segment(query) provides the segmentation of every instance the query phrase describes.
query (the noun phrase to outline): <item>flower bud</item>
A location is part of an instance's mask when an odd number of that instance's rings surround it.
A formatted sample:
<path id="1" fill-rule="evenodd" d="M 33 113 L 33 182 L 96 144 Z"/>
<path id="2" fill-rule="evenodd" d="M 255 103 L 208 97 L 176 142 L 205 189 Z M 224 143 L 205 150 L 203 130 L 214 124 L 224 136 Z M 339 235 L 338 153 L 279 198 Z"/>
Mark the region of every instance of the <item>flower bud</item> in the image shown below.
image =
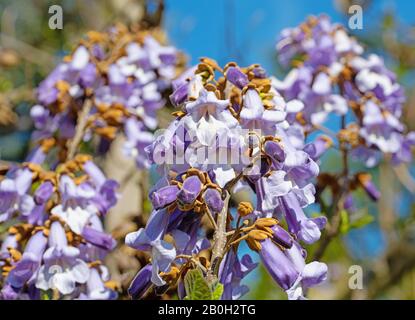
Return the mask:
<path id="1" fill-rule="evenodd" d="M 253 208 L 252 204 L 249 202 L 240 202 L 238 206 L 237 211 L 239 215 L 239 216 L 244 217 L 252 213 L 254 209 Z"/>
<path id="2" fill-rule="evenodd" d="M 380 192 L 377 188 L 373 182 L 370 174 L 366 173 L 360 173 L 357 175 L 357 179 L 360 184 L 366 192 L 369 197 L 374 201 L 377 201 L 380 197 Z"/>

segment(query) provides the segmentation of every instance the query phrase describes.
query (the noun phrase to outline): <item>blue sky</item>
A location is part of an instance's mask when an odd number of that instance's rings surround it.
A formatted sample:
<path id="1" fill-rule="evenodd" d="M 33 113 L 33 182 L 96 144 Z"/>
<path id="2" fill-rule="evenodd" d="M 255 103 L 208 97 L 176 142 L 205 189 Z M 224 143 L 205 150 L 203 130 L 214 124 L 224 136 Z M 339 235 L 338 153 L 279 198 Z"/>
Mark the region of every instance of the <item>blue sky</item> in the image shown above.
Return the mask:
<path id="1" fill-rule="evenodd" d="M 347 18 L 335 8 L 335 1 L 327 0 L 314 1 L 306 0 L 291 0 L 285 1 L 269 0 L 166 0 L 165 27 L 171 42 L 181 50 L 188 54 L 191 59 L 191 64 L 197 63 L 200 57 L 207 56 L 216 60 L 222 65 L 232 60 L 243 66 L 259 63 L 271 74 L 276 74 L 275 53 L 274 47 L 278 34 L 283 28 L 296 26 L 310 15 L 317 15 L 323 13 L 329 16 L 335 21 L 347 24 Z M 377 0 L 372 2 L 371 7 L 363 12 L 363 30 L 357 32 L 377 31 L 377 25 L 380 21 L 384 12 L 389 11 L 393 12 L 400 22 L 411 25 L 415 25 L 415 1 L 395 1 Z M 376 225 L 371 225 L 362 230 L 357 230 L 348 235 L 346 241 L 351 252 L 358 259 L 376 256 L 380 254 L 385 243 L 382 235 Z"/>
<path id="2" fill-rule="evenodd" d="M 344 17 L 334 6 L 334 1 L 326 0 L 315 1 L 303 0 L 292 0 L 286 1 L 268 0 L 166 0 L 165 24 L 170 40 L 179 48 L 186 52 L 192 59 L 192 63 L 196 63 L 201 56 L 208 56 L 215 59 L 222 64 L 235 60 L 239 65 L 248 65 L 254 63 L 260 63 L 267 69 L 273 72 L 275 58 L 273 49 L 277 35 L 285 27 L 294 26 L 304 20 L 308 15 L 324 13 L 330 16 L 334 21 L 347 22 Z M 415 1 L 393 1 L 377 0 L 372 2 L 369 12 L 364 12 L 364 29 L 358 32 L 363 32 L 378 22 L 382 12 L 387 9 L 392 9 L 404 23 L 415 23 Z"/>

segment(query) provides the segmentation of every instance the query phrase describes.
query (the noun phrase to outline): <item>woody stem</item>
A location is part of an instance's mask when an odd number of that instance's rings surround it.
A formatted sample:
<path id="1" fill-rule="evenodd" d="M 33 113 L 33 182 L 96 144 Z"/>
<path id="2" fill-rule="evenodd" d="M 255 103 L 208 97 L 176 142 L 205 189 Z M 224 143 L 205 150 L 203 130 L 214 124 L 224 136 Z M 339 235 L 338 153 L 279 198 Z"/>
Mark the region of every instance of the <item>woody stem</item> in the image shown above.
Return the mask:
<path id="1" fill-rule="evenodd" d="M 206 211 L 206 213 L 209 220 L 215 230 L 217 229 L 217 225 L 211 212 L 209 208 L 207 206 Z"/>
<path id="2" fill-rule="evenodd" d="M 67 160 L 69 160 L 73 159 L 76 153 L 78 146 L 80 143 L 84 135 L 88 122 L 88 116 L 91 110 L 92 106 L 92 102 L 90 99 L 86 99 L 83 105 L 81 113 L 78 115 L 76 129 L 74 137 L 70 140 L 68 142 L 67 146 L 68 150 L 67 155 Z"/>
<path id="3" fill-rule="evenodd" d="M 332 212 L 330 221 L 326 228 L 326 233 L 323 235 L 319 245 L 314 254 L 313 260 L 318 260 L 322 258 L 327 248 L 331 242 L 339 233 L 341 225 L 341 212 L 343 208 L 344 204 L 344 198 L 349 190 L 349 175 L 348 154 L 348 150 L 346 146 L 341 144 L 340 148 L 342 156 L 342 160 L 343 168 L 340 176 L 342 185 L 338 193 L 334 195 L 333 199 L 333 203 L 330 211 Z M 344 129 L 346 128 L 346 120 L 345 116 L 342 116 L 341 121 L 341 128 Z"/>
<path id="4" fill-rule="evenodd" d="M 225 252 L 225 248 L 227 240 L 226 230 L 228 211 L 229 202 L 230 196 L 229 192 L 225 190 L 224 206 L 217 216 L 217 221 L 216 223 L 217 227 L 214 234 L 213 239 L 213 244 L 211 260 L 207 276 L 207 280 L 210 282 L 216 281 L 217 277 L 217 273 L 219 268 L 220 262 L 223 257 Z"/>

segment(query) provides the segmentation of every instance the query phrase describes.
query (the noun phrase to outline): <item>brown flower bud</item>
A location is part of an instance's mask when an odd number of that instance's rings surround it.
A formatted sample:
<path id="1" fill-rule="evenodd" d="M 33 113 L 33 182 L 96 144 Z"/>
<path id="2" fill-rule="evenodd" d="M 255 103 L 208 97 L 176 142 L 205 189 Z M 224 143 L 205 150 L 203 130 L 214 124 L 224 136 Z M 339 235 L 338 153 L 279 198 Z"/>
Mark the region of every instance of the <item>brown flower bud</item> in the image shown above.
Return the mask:
<path id="1" fill-rule="evenodd" d="M 255 223 L 255 224 L 258 228 L 262 228 L 274 226 L 274 225 L 278 224 L 278 220 L 273 218 L 259 218 Z"/>
<path id="2" fill-rule="evenodd" d="M 262 248 L 261 244 L 260 243 L 260 242 L 252 238 L 247 238 L 246 241 L 249 248 L 254 251 L 260 251 Z"/>
<path id="3" fill-rule="evenodd" d="M 177 279 L 180 273 L 180 269 L 175 266 L 172 266 L 168 272 L 161 272 L 160 275 L 168 284 L 174 283 Z"/>
<path id="4" fill-rule="evenodd" d="M 238 214 L 242 217 L 244 217 L 250 214 L 254 211 L 252 204 L 249 202 L 247 202 L 243 201 L 245 202 L 240 202 L 237 209 Z"/>
<path id="5" fill-rule="evenodd" d="M 56 84 L 56 88 L 57 88 L 59 92 L 64 93 L 69 92 L 70 87 L 71 87 L 68 82 L 67 82 L 63 80 L 58 80 Z"/>
<path id="6" fill-rule="evenodd" d="M 100 135 L 110 140 L 113 140 L 115 137 L 117 130 L 117 128 L 112 126 L 108 126 L 106 127 L 101 127 L 95 128 L 95 132 Z"/>
<path id="7" fill-rule="evenodd" d="M 248 238 L 250 238 L 261 241 L 266 239 L 271 236 L 269 233 L 262 230 L 251 230 L 248 234 Z"/>
<path id="8" fill-rule="evenodd" d="M 205 64 L 210 66 L 212 68 L 221 72 L 223 72 L 222 68 L 219 67 L 218 63 L 214 60 L 210 58 L 204 57 L 200 59 L 201 62 Z"/>
<path id="9" fill-rule="evenodd" d="M 51 148 L 56 144 L 56 142 L 55 138 L 51 137 L 52 138 L 47 138 L 42 140 L 40 143 L 41 148 L 44 153 L 48 153 Z"/>
<path id="10" fill-rule="evenodd" d="M 13 261 L 17 262 L 21 260 L 22 255 L 21 252 L 13 248 L 9 247 L 8 250 L 13 260 Z"/>

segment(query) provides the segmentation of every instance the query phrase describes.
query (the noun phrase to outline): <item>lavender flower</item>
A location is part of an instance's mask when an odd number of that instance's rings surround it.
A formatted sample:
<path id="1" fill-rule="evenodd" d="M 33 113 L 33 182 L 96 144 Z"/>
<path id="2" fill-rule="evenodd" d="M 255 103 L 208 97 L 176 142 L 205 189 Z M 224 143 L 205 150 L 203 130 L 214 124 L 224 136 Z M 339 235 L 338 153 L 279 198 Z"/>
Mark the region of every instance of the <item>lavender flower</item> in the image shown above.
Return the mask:
<path id="1" fill-rule="evenodd" d="M 115 240 L 109 235 L 105 233 L 99 215 L 105 215 L 117 200 L 116 189 L 118 184 L 106 178 L 102 172 L 87 156 L 77 155 L 74 160 L 60 164 L 56 171 L 46 171 L 40 165 L 31 163 L 9 171 L 6 179 L 1 182 L 2 190 L 5 194 L 2 204 L 2 211 L 9 219 L 13 214 L 18 222 L 8 230 L 9 234 L 2 246 L 0 259 L 5 283 L 1 293 L 4 299 L 41 299 L 41 292 L 51 295 L 55 298 L 110 299 L 118 295 L 104 283 L 110 279 L 108 271 L 102 263 L 105 256 L 115 245 Z M 22 205 L 28 198 L 30 205 Z"/>
<path id="2" fill-rule="evenodd" d="M 151 162 L 157 165 L 162 177 L 149 194 L 154 208 L 146 227 L 127 235 L 126 242 L 130 247 L 151 253 L 151 263 L 139 272 L 130 287 L 131 296 L 139 298 L 154 284 L 157 292 L 168 286 L 177 284 L 180 297 L 184 298 L 182 272 L 190 263 L 194 266 L 198 264 L 206 266 L 205 274 L 213 273 L 224 286 L 223 299 L 238 299 L 249 290 L 241 281 L 256 265 L 250 255 L 238 256 L 238 243 L 245 239 L 252 249 L 259 252 L 259 243 L 253 235 L 259 235 L 260 239 L 271 238 L 280 245 L 290 248 L 294 242 L 293 235 L 305 243 L 317 242 L 325 219 L 308 219 L 302 208 L 314 202 L 314 188 L 312 181 L 319 173 L 318 165 L 315 161 L 325 150 L 319 141 L 303 150 L 305 146 L 305 134 L 302 128 L 295 123 L 295 113 L 304 108 L 304 104 L 298 100 L 285 101 L 272 85 L 272 79 L 266 77 L 264 70 L 256 64 L 243 69 L 231 62 L 223 69 L 210 59 L 204 58 L 201 63 L 188 71 L 175 82 L 175 90 L 169 99 L 181 110 L 175 112 L 176 118 L 155 140 L 146 150 Z M 218 254 L 219 228 L 228 229 L 226 222 L 230 220 L 230 203 L 225 194 L 233 195 L 239 188 L 248 188 L 257 199 L 256 211 L 250 203 L 239 204 L 238 209 L 239 221 L 243 218 L 249 227 L 234 230 L 233 243 Z M 287 257 L 288 265 L 280 268 L 293 268 L 295 277 L 287 290 L 301 282 L 303 270 L 296 269 Z M 216 233 L 211 242 L 207 238 L 207 228 L 201 222 L 204 215 Z M 276 217 L 286 219 L 291 234 L 284 230 L 277 222 Z M 199 255 L 200 251 L 212 249 L 211 262 Z M 222 75 L 214 81 L 216 72 Z M 225 225 L 221 219 L 225 214 Z M 275 272 L 274 266 L 268 271 Z"/>
<path id="3" fill-rule="evenodd" d="M 283 250 L 272 242 L 270 239 L 266 239 L 261 244 L 261 248 L 260 255 L 264 265 L 274 279 L 287 293 L 290 300 L 304 299 L 303 293 L 303 289 L 317 285 L 325 280 L 327 275 L 327 267 L 324 263 L 314 262 L 306 264 L 302 250 L 296 242 L 291 248 Z"/>
<path id="4" fill-rule="evenodd" d="M 114 139 L 117 133 L 123 131 L 127 137 L 124 148 L 125 154 L 135 159 L 139 167 L 148 167 L 148 162 L 144 156 L 143 148 L 153 140 L 153 131 L 157 126 L 156 112 L 166 103 L 162 95 L 168 91 L 181 65 L 181 55 L 175 48 L 161 44 L 151 32 L 141 31 L 134 33 L 120 25 L 104 33 L 89 32 L 86 39 L 50 73 L 48 77 L 40 83 L 38 90 L 38 105 L 33 106 L 31 113 L 36 129 L 32 138 L 41 143 L 46 140 L 51 141 L 51 147 L 74 137 L 78 114 L 89 105 L 88 113 L 81 116 L 88 118 L 87 131 L 83 138 L 84 142 L 90 140 L 93 134 L 100 136 L 103 145 Z"/>
<path id="5" fill-rule="evenodd" d="M 365 178 L 363 182 L 359 172 L 353 175 L 347 170 L 349 157 L 362 162 L 368 167 L 374 167 L 384 157 L 392 159 L 394 165 L 411 161 L 414 132 L 408 132 L 402 121 L 402 108 L 405 98 L 403 90 L 397 81 L 396 75 L 386 68 L 382 59 L 374 53 L 364 57 L 364 50 L 353 37 L 348 36 L 345 28 L 338 24 L 332 23 L 327 16 L 311 17 L 298 27 L 284 30 L 276 46 L 282 66 L 293 66 L 283 81 L 274 79 L 273 85 L 287 99 L 296 99 L 304 102 L 304 107 L 296 113 L 292 113 L 289 118 L 291 124 L 302 127 L 305 132 L 310 133 L 325 130 L 324 125 L 328 117 L 338 116 L 341 127 L 336 137 L 336 141 L 323 137 L 309 143 L 302 148 L 315 162 L 332 146 L 338 146 L 343 155 L 345 168 L 343 172 L 345 176 L 339 183 L 334 182 L 329 185 L 333 192 L 354 191 L 358 186 L 363 187 L 370 199 L 375 201 L 379 199 L 380 193 L 372 182 Z M 345 184 L 346 188 L 339 188 L 339 184 Z M 333 176 L 334 180 L 339 180 L 339 176 Z M 316 228 L 314 234 L 319 234 Z"/>
<path id="6" fill-rule="evenodd" d="M 407 150 L 411 147 L 410 138 L 406 138 L 405 127 L 401 122 L 402 110 L 402 105 L 405 100 L 402 87 L 398 84 L 395 74 L 386 68 L 381 58 L 373 54 L 363 58 L 363 49 L 354 38 L 348 36 L 345 29 L 340 25 L 331 23 L 327 16 L 311 17 L 298 27 L 284 30 L 277 45 L 280 61 L 286 66 L 292 61 L 295 65 L 283 81 L 274 80 L 274 86 L 288 99 L 298 99 L 305 102 L 305 107 L 296 117 L 296 121 L 305 126 L 306 130 L 310 131 L 318 129 L 327 119 L 330 114 L 334 113 L 340 116 L 344 116 L 348 113 L 353 113 L 357 120 L 352 124 L 358 126 L 358 139 L 343 135 L 344 142 L 350 144 L 352 154 L 361 159 L 369 166 L 375 165 L 380 158 L 375 153 L 391 154 L 395 163 L 410 160 L 410 154 Z"/>

